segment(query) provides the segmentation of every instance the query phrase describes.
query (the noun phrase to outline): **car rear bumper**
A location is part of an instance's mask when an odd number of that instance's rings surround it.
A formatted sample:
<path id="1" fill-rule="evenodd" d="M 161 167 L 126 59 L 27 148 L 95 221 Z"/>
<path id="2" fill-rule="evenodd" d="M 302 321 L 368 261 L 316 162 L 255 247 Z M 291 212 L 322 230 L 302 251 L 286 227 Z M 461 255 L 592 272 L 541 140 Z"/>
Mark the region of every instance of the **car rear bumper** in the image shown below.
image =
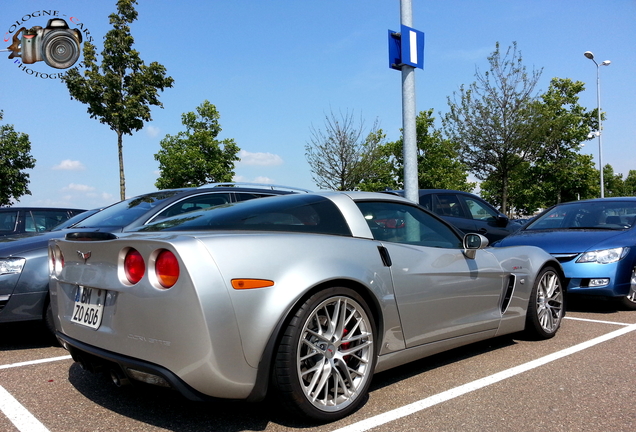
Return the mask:
<path id="1" fill-rule="evenodd" d="M 206 395 L 194 389 L 165 367 L 98 348 L 84 343 L 67 336 L 58 331 L 56 335 L 62 346 L 69 351 L 74 361 L 78 362 L 83 369 L 94 373 L 103 372 L 110 375 L 115 385 L 120 386 L 124 385 L 131 381 L 135 380 L 170 388 L 176 390 L 189 399 L 195 401 L 213 400 L 214 398 Z"/>

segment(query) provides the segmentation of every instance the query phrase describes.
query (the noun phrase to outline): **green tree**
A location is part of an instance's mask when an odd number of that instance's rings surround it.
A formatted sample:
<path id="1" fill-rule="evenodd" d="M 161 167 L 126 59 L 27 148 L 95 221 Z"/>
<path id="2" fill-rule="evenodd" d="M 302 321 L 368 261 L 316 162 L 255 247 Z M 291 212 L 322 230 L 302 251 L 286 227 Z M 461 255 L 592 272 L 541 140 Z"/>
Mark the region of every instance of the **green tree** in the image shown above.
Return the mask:
<path id="1" fill-rule="evenodd" d="M 311 139 L 305 146 L 305 155 L 311 170 L 313 180 L 319 188 L 331 190 L 353 190 L 358 188 L 364 178 L 375 176 L 370 170 L 375 169 L 374 158 L 370 156 L 378 154 L 376 148 L 384 138 L 384 134 L 377 126 L 376 121 L 368 134 L 364 135 L 364 123 L 361 119 L 359 125 L 355 123 L 353 113 L 340 114 L 340 118 L 332 112 L 325 116 L 325 130 L 311 128 Z"/>
<path id="2" fill-rule="evenodd" d="M 158 98 L 158 92 L 172 86 L 174 80 L 166 75 L 166 68 L 155 61 L 146 66 L 133 46 L 134 42 L 130 29 L 130 24 L 137 19 L 137 13 L 134 7 L 136 0 L 117 0 L 117 12 L 109 16 L 112 29 L 108 31 L 104 39 L 104 48 L 102 52 L 102 63 L 98 67 L 95 46 L 88 42 L 84 43 L 82 64 L 86 69 L 82 75 L 77 67 L 70 70 L 62 77 L 72 98 L 88 105 L 87 110 L 91 118 L 98 118 L 100 122 L 107 125 L 117 134 L 120 180 L 120 198 L 125 199 L 125 182 L 123 152 L 123 134 L 131 135 L 142 128 L 145 122 L 152 120 L 150 106 L 163 106 Z"/>
<path id="3" fill-rule="evenodd" d="M 234 174 L 234 162 L 240 159 L 236 154 L 241 150 L 232 139 L 217 140 L 221 128 L 219 122 L 220 115 L 213 104 L 206 100 L 197 107 L 196 112 L 189 112 L 182 114 L 182 123 L 186 128 L 186 132 L 180 132 L 175 136 L 168 135 L 160 142 L 161 150 L 154 156 L 159 163 L 161 173 L 154 186 L 160 189 L 200 186 L 207 183 L 232 181 Z"/>
<path id="4" fill-rule="evenodd" d="M 530 137 L 530 123 L 531 113 L 528 108 L 530 103 L 537 98 L 533 94 L 541 74 L 541 70 L 528 74 L 522 62 L 522 57 L 515 42 L 503 55 L 497 42 L 495 51 L 487 58 L 491 68 L 484 73 L 476 71 L 476 81 L 467 88 L 462 85 L 459 92 L 448 98 L 449 111 L 443 119 L 443 129 L 449 139 L 461 146 L 462 159 L 479 180 L 487 180 L 494 172 L 499 178 L 499 203 L 503 214 L 507 212 L 509 196 L 510 178 L 513 172 L 524 162 L 534 160 L 537 150 L 536 144 Z"/>
<path id="5" fill-rule="evenodd" d="M 608 197 L 626 196 L 625 187 L 625 183 L 623 180 L 621 173 L 615 174 L 613 168 L 610 164 L 606 164 L 603 168 L 605 196 Z"/>
<path id="6" fill-rule="evenodd" d="M 625 196 L 636 196 L 636 170 L 630 170 L 624 182 L 624 190 Z"/>
<path id="7" fill-rule="evenodd" d="M 471 192 L 476 184 L 467 181 L 468 173 L 468 167 L 460 160 L 458 146 L 451 141 L 443 139 L 441 131 L 434 128 L 433 108 L 419 113 L 416 119 L 416 133 L 418 176 L 418 189 L 436 188 L 443 189 L 454 189 Z M 370 182 L 366 177 L 360 187 L 364 190 L 403 189 L 404 179 L 403 138 L 380 146 L 373 158 L 376 165 L 375 173 L 384 173 L 381 177 L 385 184 Z"/>
<path id="8" fill-rule="evenodd" d="M 31 145 L 28 135 L 20 132 L 16 132 L 13 125 L 5 124 L 7 125 L 0 125 L 0 206 L 5 205 L 12 205 L 14 199 L 17 200 L 22 196 L 32 194 L 28 188 L 29 180 L 29 174 L 23 171 L 34 168 L 36 160 L 30 155 Z M 0 120 L 3 120 L 3 111 L 0 111 Z"/>
<path id="9" fill-rule="evenodd" d="M 579 95 L 584 89 L 584 83 L 567 79 L 553 78 L 547 91 L 528 106 L 532 116 L 528 122 L 533 126 L 529 128 L 531 140 L 535 142 L 538 150 L 534 161 L 522 169 L 514 171 L 511 192 L 511 203 L 514 208 L 526 214 L 531 213 L 542 207 L 546 207 L 565 201 L 594 197 L 598 192 L 598 176 L 591 157 L 579 154 L 582 142 L 588 140 L 589 131 L 597 124 L 595 111 L 588 111 L 579 104 Z"/>

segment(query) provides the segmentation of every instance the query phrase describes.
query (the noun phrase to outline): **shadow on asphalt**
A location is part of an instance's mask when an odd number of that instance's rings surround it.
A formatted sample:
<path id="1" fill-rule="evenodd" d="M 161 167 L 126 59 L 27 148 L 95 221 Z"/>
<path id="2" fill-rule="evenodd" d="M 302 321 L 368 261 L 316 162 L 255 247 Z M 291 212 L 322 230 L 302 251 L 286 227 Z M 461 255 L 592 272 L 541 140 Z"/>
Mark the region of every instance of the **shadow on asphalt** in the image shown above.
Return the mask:
<path id="1" fill-rule="evenodd" d="M 42 321 L 29 321 L 23 322 L 4 323 L 0 324 L 0 351 L 19 350 L 50 347 L 59 345 L 56 339 L 47 329 Z"/>
<path id="2" fill-rule="evenodd" d="M 597 296 L 586 296 L 572 295 L 567 298 L 566 305 L 566 312 L 583 312 L 607 314 L 623 311 L 624 309 L 616 299 L 608 298 Z"/>
<path id="3" fill-rule="evenodd" d="M 111 381 L 107 373 L 93 373 L 83 370 L 77 362 L 69 368 L 69 381 L 77 391 L 93 402 L 120 415 L 157 427 L 177 432 L 222 431 L 232 432 L 265 430 L 270 423 L 278 424 L 286 427 L 302 429 L 314 427 L 319 425 L 295 417 L 274 400 L 253 403 L 220 399 L 202 402 L 190 401 L 174 390 L 136 382 L 124 387 L 116 387 Z"/>

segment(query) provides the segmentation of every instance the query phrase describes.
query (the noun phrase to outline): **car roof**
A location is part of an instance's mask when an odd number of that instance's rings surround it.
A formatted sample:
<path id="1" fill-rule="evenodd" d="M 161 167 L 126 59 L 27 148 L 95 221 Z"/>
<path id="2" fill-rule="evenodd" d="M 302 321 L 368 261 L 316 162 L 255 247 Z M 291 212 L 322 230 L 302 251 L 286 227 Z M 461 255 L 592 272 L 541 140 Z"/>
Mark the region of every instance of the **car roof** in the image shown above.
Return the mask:
<path id="1" fill-rule="evenodd" d="M 595 203 L 612 202 L 625 201 L 629 202 L 632 201 L 636 201 L 636 196 L 626 196 L 622 197 L 611 197 L 597 198 L 575 201 L 570 201 L 556 204 L 556 206 L 568 204 L 581 203 Z"/>
<path id="2" fill-rule="evenodd" d="M 62 210 L 62 211 L 66 210 L 75 211 L 86 211 L 86 209 L 75 208 L 59 207 L 48 207 L 26 206 L 11 206 L 9 207 L 0 207 L 0 212 L 20 210 L 27 211 L 47 210 L 58 211 Z"/>

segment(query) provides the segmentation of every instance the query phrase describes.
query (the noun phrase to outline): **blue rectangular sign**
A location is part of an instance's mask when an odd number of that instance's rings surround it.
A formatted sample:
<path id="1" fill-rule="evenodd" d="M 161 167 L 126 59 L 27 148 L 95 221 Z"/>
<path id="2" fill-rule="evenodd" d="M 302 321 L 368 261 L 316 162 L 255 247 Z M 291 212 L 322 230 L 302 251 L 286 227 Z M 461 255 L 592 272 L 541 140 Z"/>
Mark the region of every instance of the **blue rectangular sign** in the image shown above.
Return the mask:
<path id="1" fill-rule="evenodd" d="M 401 30 L 402 63 L 417 68 L 423 69 L 424 59 L 424 33 L 409 27 L 402 25 Z"/>
<path id="2" fill-rule="evenodd" d="M 407 65 L 418 68 L 423 69 L 424 59 L 424 33 L 406 26 L 402 25 L 400 34 L 390 30 L 388 31 L 389 53 L 389 67 L 400 71 L 403 65 Z"/>

